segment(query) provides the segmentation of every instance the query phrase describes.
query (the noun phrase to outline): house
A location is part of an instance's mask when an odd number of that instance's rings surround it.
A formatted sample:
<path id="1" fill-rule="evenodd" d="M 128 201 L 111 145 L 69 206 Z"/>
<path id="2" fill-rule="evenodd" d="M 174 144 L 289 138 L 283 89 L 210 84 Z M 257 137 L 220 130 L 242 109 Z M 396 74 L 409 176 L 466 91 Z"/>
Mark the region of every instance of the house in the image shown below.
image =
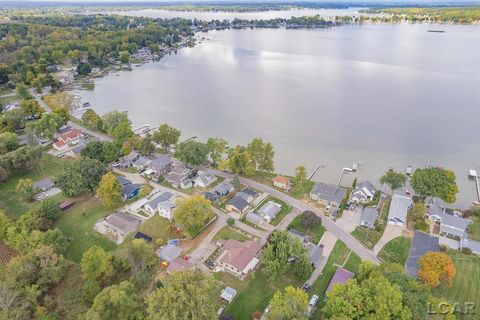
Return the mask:
<path id="1" fill-rule="evenodd" d="M 62 151 L 68 148 L 76 145 L 79 144 L 84 135 L 82 132 L 76 129 L 72 129 L 68 131 L 59 135 L 57 141 L 53 144 L 53 148 L 58 151 Z"/>
<path id="2" fill-rule="evenodd" d="M 269 222 L 275 218 L 280 211 L 281 211 L 282 207 L 281 205 L 272 201 L 269 201 L 263 205 L 258 211 L 259 215 Z"/>
<path id="3" fill-rule="evenodd" d="M 336 284 L 343 284 L 354 277 L 354 273 L 351 272 L 340 267 L 338 267 L 329 284 L 326 291 L 327 293 L 331 291 Z"/>
<path id="4" fill-rule="evenodd" d="M 253 212 L 250 212 L 246 214 L 245 219 L 251 223 L 257 226 L 261 226 L 264 222 L 265 220 L 262 216 L 258 215 L 257 214 Z"/>
<path id="5" fill-rule="evenodd" d="M 75 202 L 70 200 L 67 200 L 63 202 L 58 205 L 58 207 L 61 211 L 65 211 L 69 209 L 74 206 Z"/>
<path id="6" fill-rule="evenodd" d="M 217 202 L 220 196 L 216 193 L 208 191 L 203 194 L 203 196 L 204 198 L 212 202 L 212 203 Z"/>
<path id="7" fill-rule="evenodd" d="M 174 245 L 170 244 L 166 244 L 166 245 L 160 248 L 156 253 L 159 258 L 164 261 L 167 261 L 169 264 L 173 262 L 176 258 L 180 256 L 181 252 L 180 248 Z"/>
<path id="8" fill-rule="evenodd" d="M 193 182 L 190 177 L 192 173 L 192 171 L 191 170 L 184 167 L 174 167 L 171 171 L 164 176 L 166 182 L 170 183 L 173 187 L 179 189 L 177 188 L 187 189 L 192 187 L 193 186 Z"/>
<path id="9" fill-rule="evenodd" d="M 51 189 L 54 187 L 54 183 L 49 178 L 45 178 L 41 180 L 34 183 L 33 185 L 33 189 L 39 191 L 43 192 Z"/>
<path id="10" fill-rule="evenodd" d="M 122 176 L 117 176 L 117 180 L 120 184 L 120 185 L 124 186 L 132 184 L 132 182 L 131 181 L 127 179 Z"/>
<path id="11" fill-rule="evenodd" d="M 438 235 L 453 238 L 457 238 L 460 240 L 468 237 L 467 232 L 468 227 L 471 222 L 471 220 L 466 219 L 456 215 L 453 211 L 438 204 L 434 202 L 429 205 L 427 214 L 429 219 L 436 223 L 440 224 L 438 231 Z"/>
<path id="12" fill-rule="evenodd" d="M 2 242 L 0 240 L 0 266 L 4 267 L 5 266 L 15 257 L 17 256 L 17 252 Z"/>
<path id="13" fill-rule="evenodd" d="M 333 185 L 322 183 L 316 183 L 312 189 L 310 193 L 310 197 L 311 199 L 320 203 L 326 206 L 330 205 L 335 207 L 339 207 L 346 195 L 346 190 L 340 187 Z"/>
<path id="14" fill-rule="evenodd" d="M 370 181 L 366 180 L 357 184 L 356 188 L 352 191 L 350 198 L 350 202 L 357 203 L 364 203 L 373 200 L 374 196 L 377 191 L 376 189 Z"/>
<path id="15" fill-rule="evenodd" d="M 152 160 L 144 156 L 140 156 L 134 161 L 133 161 L 132 165 L 135 169 L 140 170 L 145 170 L 150 164 Z"/>
<path id="16" fill-rule="evenodd" d="M 139 184 L 127 184 L 129 185 L 124 185 L 121 191 L 122 199 L 125 201 L 132 199 L 138 195 L 140 193 L 141 189 L 141 185 Z"/>
<path id="17" fill-rule="evenodd" d="M 207 173 L 203 173 L 199 175 L 198 175 L 194 181 L 195 185 L 196 185 L 202 188 L 206 188 L 207 187 L 211 184 L 217 180 L 217 177 L 214 175 Z"/>
<path id="18" fill-rule="evenodd" d="M 79 143 L 70 149 L 66 154 L 70 157 L 76 159 L 80 157 L 81 155 L 82 150 L 86 147 L 86 144 L 83 142 L 79 142 Z"/>
<path id="19" fill-rule="evenodd" d="M 272 179 L 272 181 L 274 186 L 281 189 L 285 190 L 290 191 L 292 187 L 292 185 L 291 180 L 284 176 L 277 176 Z"/>
<path id="20" fill-rule="evenodd" d="M 309 243 L 309 246 L 307 246 L 307 249 L 310 261 L 311 262 L 313 267 L 316 268 L 319 266 L 321 259 L 323 255 L 323 245 L 316 245 Z"/>
<path id="21" fill-rule="evenodd" d="M 249 205 L 247 201 L 241 196 L 237 195 L 236 195 L 226 203 L 225 207 L 228 211 L 233 212 L 240 214 L 243 214 L 246 209 L 247 209 Z"/>
<path id="22" fill-rule="evenodd" d="M 138 214 L 148 202 L 149 200 L 145 198 L 142 198 L 126 206 L 125 209 L 128 212 L 134 214 Z"/>
<path id="23" fill-rule="evenodd" d="M 173 219 L 173 212 L 176 207 L 176 205 L 174 202 L 168 201 L 163 201 L 165 202 L 160 202 L 158 205 L 158 211 L 159 215 L 168 219 L 171 220 Z"/>
<path id="24" fill-rule="evenodd" d="M 229 303 L 231 303 L 236 295 L 237 293 L 238 292 L 234 289 L 230 287 L 227 287 L 223 289 L 220 296 L 221 299 Z"/>
<path id="25" fill-rule="evenodd" d="M 169 264 L 166 270 L 169 273 L 180 271 L 182 271 L 190 269 L 194 267 L 194 265 L 186 260 L 180 257 L 177 257 Z"/>
<path id="26" fill-rule="evenodd" d="M 139 159 L 140 155 L 141 154 L 134 150 L 132 151 L 127 155 L 120 158 L 118 162 L 120 168 L 125 169 L 132 166 L 135 161 Z"/>
<path id="27" fill-rule="evenodd" d="M 439 237 L 433 237 L 425 233 L 419 231 L 415 231 L 411 247 L 410 246 L 408 257 L 405 264 L 405 273 L 406 273 L 416 278 L 419 270 L 419 265 L 418 261 L 425 253 L 430 252 L 438 252 L 440 247 L 439 246 Z"/>
<path id="28" fill-rule="evenodd" d="M 230 183 L 226 182 L 222 182 L 213 189 L 211 190 L 220 196 L 224 196 L 228 195 L 231 192 L 235 190 L 235 187 Z"/>
<path id="29" fill-rule="evenodd" d="M 295 229 L 292 228 L 288 230 L 288 234 L 293 237 L 298 239 L 303 243 L 308 242 L 308 236 L 304 233 Z"/>
<path id="30" fill-rule="evenodd" d="M 164 202 L 173 200 L 175 196 L 174 195 L 173 193 L 169 192 L 163 192 L 157 194 L 153 196 L 152 197 L 144 206 L 145 211 L 150 214 L 153 215 L 159 211 L 159 204 Z"/>
<path id="31" fill-rule="evenodd" d="M 257 192 L 253 191 L 255 190 L 247 189 L 243 189 L 234 196 L 237 196 L 242 197 L 247 203 L 251 203 L 255 198 L 257 196 Z"/>
<path id="32" fill-rule="evenodd" d="M 163 176 L 170 172 L 172 168 L 172 163 L 173 163 L 170 157 L 166 155 L 160 155 L 160 156 L 153 159 L 151 161 L 148 167 L 154 171 L 157 176 Z"/>
<path id="33" fill-rule="evenodd" d="M 408 212 L 410 209 L 413 203 L 412 199 L 410 197 L 398 194 L 394 194 L 391 201 L 389 210 L 388 219 L 388 224 L 401 226 L 404 227 L 406 226 L 407 216 Z"/>
<path id="34" fill-rule="evenodd" d="M 224 250 L 220 255 L 218 259 L 219 265 L 225 271 L 233 274 L 241 278 L 245 277 L 249 273 L 256 268 L 260 261 L 257 257 L 261 249 L 261 244 L 257 241 L 250 240 L 250 241 L 241 242 L 233 239 L 227 240 L 218 240 Z"/>
<path id="35" fill-rule="evenodd" d="M 134 239 L 141 239 L 148 243 L 149 243 L 153 240 L 152 237 L 149 236 L 141 232 L 136 232 L 135 236 L 134 234 Z"/>
<path id="36" fill-rule="evenodd" d="M 372 207 L 363 208 L 360 223 L 361 226 L 371 229 L 375 228 L 375 224 L 379 216 L 377 209 Z"/>
<path id="37" fill-rule="evenodd" d="M 101 234 L 108 234 L 117 244 L 121 244 L 129 233 L 136 231 L 143 221 L 135 217 L 123 212 L 116 212 L 112 214 L 96 223 L 94 228 Z"/>

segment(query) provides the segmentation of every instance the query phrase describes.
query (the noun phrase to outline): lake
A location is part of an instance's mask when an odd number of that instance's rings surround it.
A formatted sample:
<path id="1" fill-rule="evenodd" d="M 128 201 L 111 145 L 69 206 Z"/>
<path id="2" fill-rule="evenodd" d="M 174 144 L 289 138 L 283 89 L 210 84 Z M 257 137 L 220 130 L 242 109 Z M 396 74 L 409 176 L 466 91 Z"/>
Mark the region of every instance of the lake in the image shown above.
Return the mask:
<path id="1" fill-rule="evenodd" d="M 480 170 L 480 26 L 408 24 L 366 24 L 339 27 L 323 30 L 300 30 L 272 29 L 215 31 L 201 34 L 209 39 L 191 48 L 185 48 L 156 62 L 96 80 L 95 90 L 77 93 L 100 113 L 116 109 L 128 111 L 134 126 L 146 124 L 155 125 L 165 122 L 181 129 L 185 138 L 195 135 L 202 139 L 213 136 L 226 138 L 232 144 L 246 144 L 254 137 L 261 137 L 274 144 L 276 152 L 276 171 L 291 174 L 296 166 L 304 164 L 310 172 L 318 165 L 324 166 L 314 175 L 315 180 L 336 183 L 343 167 L 351 167 L 353 163 L 360 163 L 359 172 L 343 176 L 342 185 L 348 185 L 356 177 L 370 180 L 378 185 L 378 179 L 390 166 L 404 173 L 407 165 L 418 167 L 436 164 L 456 171 L 460 190 L 456 206 L 466 208 L 476 199 L 473 182 L 467 179 L 468 168 Z M 428 29 L 443 29 L 446 33 L 430 33 Z"/>

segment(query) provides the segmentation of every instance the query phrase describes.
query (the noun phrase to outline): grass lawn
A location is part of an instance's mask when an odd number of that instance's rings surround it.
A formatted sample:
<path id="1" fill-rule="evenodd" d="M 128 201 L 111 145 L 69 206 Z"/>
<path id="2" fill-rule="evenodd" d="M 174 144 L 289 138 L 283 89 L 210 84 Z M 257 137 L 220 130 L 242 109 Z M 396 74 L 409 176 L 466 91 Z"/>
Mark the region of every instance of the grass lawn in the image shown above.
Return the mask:
<path id="1" fill-rule="evenodd" d="M 312 319 L 321 319 L 321 308 L 323 305 L 323 298 L 329 283 L 335 272 L 338 266 L 342 266 L 349 271 L 356 272 L 361 259 L 348 248 L 342 241 L 338 240 L 337 241 L 329 257 L 326 265 L 322 273 L 313 284 L 309 293 L 310 296 L 314 294 L 319 295 L 319 303 L 313 313 Z"/>
<path id="2" fill-rule="evenodd" d="M 397 263 L 403 265 L 405 264 L 411 244 L 411 239 L 404 237 L 397 237 L 386 244 L 382 249 L 379 254 L 379 258 L 383 260 L 383 261 Z"/>
<path id="3" fill-rule="evenodd" d="M 167 242 L 169 239 L 173 239 L 180 238 L 179 234 L 176 233 L 171 230 L 170 225 L 171 225 L 169 220 L 158 215 L 154 215 L 154 216 L 141 225 L 138 231 L 148 235 L 155 241 L 159 239 L 163 239 L 163 242 Z"/>
<path id="4" fill-rule="evenodd" d="M 313 181 L 305 181 L 303 184 L 301 189 L 299 190 L 295 190 L 295 188 L 290 192 L 284 192 L 297 199 L 302 199 L 307 195 L 308 195 L 315 184 L 315 182 Z"/>
<path id="5" fill-rule="evenodd" d="M 12 95 L 14 96 L 9 96 L 0 98 L 0 106 L 7 105 L 15 102 L 19 100 L 19 97 L 16 95 Z"/>
<path id="6" fill-rule="evenodd" d="M 301 216 L 299 215 L 293 219 L 288 228 L 292 228 L 305 233 L 306 234 L 311 238 L 311 242 L 315 244 L 317 244 L 320 240 L 325 232 L 325 229 L 323 225 L 319 225 L 309 230 L 308 230 L 302 225 L 301 220 Z"/>
<path id="7" fill-rule="evenodd" d="M 265 204 L 269 201 L 271 201 L 281 205 L 281 209 L 279 213 L 277 215 L 270 223 L 272 225 L 276 226 L 282 221 L 284 217 L 290 213 L 292 209 L 292 207 L 290 206 L 285 202 L 274 197 L 270 195 L 269 195 L 257 206 L 257 210 L 259 209 Z"/>
<path id="8" fill-rule="evenodd" d="M 299 287 L 303 284 L 292 278 L 287 275 L 278 277 L 272 281 L 267 281 L 267 276 L 261 268 L 259 270 L 244 280 L 239 283 L 227 277 L 224 283 L 232 287 L 237 290 L 237 295 L 231 304 L 226 307 L 224 313 L 232 316 L 236 319 L 250 319 L 253 312 L 258 311 L 263 312 L 268 305 L 271 298 L 277 290 L 281 290 L 285 287 L 290 285 Z"/>
<path id="9" fill-rule="evenodd" d="M 258 170 L 254 176 L 245 176 L 245 178 L 251 179 L 276 189 L 297 199 L 302 199 L 309 194 L 315 183 L 314 181 L 305 181 L 300 189 L 296 190 L 295 188 L 289 192 L 285 190 L 278 188 L 273 185 L 272 179 L 278 175 L 282 174 L 259 172 Z M 288 178 L 292 181 L 294 180 L 294 177 L 288 176 L 286 175 L 281 175 Z"/>
<path id="10" fill-rule="evenodd" d="M 24 173 L 13 175 L 4 183 L 0 184 L 0 207 L 5 210 L 10 217 L 17 218 L 24 213 L 30 208 L 39 204 L 39 202 L 25 202 L 15 194 L 15 188 L 19 180 L 29 178 L 34 182 L 46 177 L 50 177 L 52 180 L 61 173 L 62 173 L 65 165 L 70 160 L 57 158 L 45 153 L 44 153 L 37 168 Z M 61 201 L 63 196 L 57 194 L 53 199 Z"/>
<path id="11" fill-rule="evenodd" d="M 382 208 L 381 212 L 380 217 L 377 221 L 377 225 L 375 229 L 369 229 L 364 227 L 358 226 L 351 234 L 361 243 L 368 248 L 372 249 L 382 236 L 386 227 L 388 218 L 388 213 L 389 211 L 391 198 L 389 197 L 384 199 L 381 207 Z"/>
<path id="12" fill-rule="evenodd" d="M 473 223 L 470 224 L 468 228 L 468 235 L 470 239 L 476 240 L 480 240 L 480 218 L 472 215 Z"/>
<path id="13" fill-rule="evenodd" d="M 214 237 L 213 240 L 224 239 L 224 240 L 233 239 L 242 242 L 249 240 L 251 239 L 245 235 L 241 233 L 236 231 L 228 226 L 226 226 L 221 229 L 218 232 Z"/>
<path id="14" fill-rule="evenodd" d="M 459 303 L 463 309 L 463 302 L 473 302 L 477 307 L 477 314 L 480 303 L 480 257 L 473 255 L 467 255 L 463 254 L 459 251 L 450 250 L 446 253 L 452 257 L 457 271 L 451 287 L 449 287 L 442 285 L 438 288 L 433 290 L 433 294 L 437 296 L 441 296 L 448 300 L 451 303 Z M 466 316 L 465 319 L 474 319 Z"/>
<path id="15" fill-rule="evenodd" d="M 116 247 L 115 243 L 100 235 L 94 231 L 93 227 L 96 221 L 114 211 L 113 209 L 107 209 L 103 207 L 101 201 L 91 196 L 85 195 L 80 198 L 75 200 L 75 205 L 69 210 L 62 214 L 55 224 L 66 236 L 73 238 L 65 255 L 67 259 L 77 262 L 81 260 L 84 252 L 88 250 L 92 246 L 97 245 L 107 250 L 112 250 Z"/>

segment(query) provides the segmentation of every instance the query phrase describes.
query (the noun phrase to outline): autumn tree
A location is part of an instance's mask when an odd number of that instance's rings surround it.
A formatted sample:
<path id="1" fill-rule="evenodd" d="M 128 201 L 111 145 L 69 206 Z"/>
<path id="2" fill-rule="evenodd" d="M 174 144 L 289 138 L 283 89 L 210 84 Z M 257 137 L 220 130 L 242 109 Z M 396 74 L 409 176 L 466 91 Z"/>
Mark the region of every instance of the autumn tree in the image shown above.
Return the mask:
<path id="1" fill-rule="evenodd" d="M 389 185 L 389 187 L 393 190 L 397 189 L 401 187 L 405 184 L 407 178 L 404 174 L 392 171 L 387 171 L 380 179 L 380 183 Z"/>
<path id="2" fill-rule="evenodd" d="M 456 268 L 450 256 L 443 252 L 428 252 L 420 258 L 418 262 L 420 267 L 418 273 L 418 278 L 424 283 L 433 288 L 438 287 L 442 282 L 450 286 L 452 280 L 456 274 Z"/>
<path id="3" fill-rule="evenodd" d="M 221 162 L 222 156 L 225 152 L 227 148 L 228 144 L 228 143 L 225 139 L 221 138 L 208 138 L 207 142 L 207 146 L 209 150 L 209 154 L 210 158 L 214 164 L 217 164 Z"/>
<path id="4" fill-rule="evenodd" d="M 123 281 L 118 284 L 104 288 L 95 298 L 92 307 L 86 312 L 86 320 L 115 320 L 119 319 L 132 320 L 140 320 L 144 318 L 141 306 L 141 302 L 136 288 L 130 281 Z"/>
<path id="5" fill-rule="evenodd" d="M 117 206 L 121 203 L 121 194 L 122 186 L 115 175 L 109 172 L 102 176 L 97 191 L 97 195 L 102 201 L 105 207 L 110 208 Z"/>
<path id="6" fill-rule="evenodd" d="M 304 320 L 308 319 L 306 312 L 308 304 L 308 296 L 306 292 L 299 288 L 296 288 L 292 286 L 287 286 L 282 293 L 282 291 L 277 291 L 274 295 L 270 301 L 270 306 L 271 310 L 267 315 L 267 319 L 272 320 L 282 319 L 283 320 Z"/>
<path id="7" fill-rule="evenodd" d="M 162 124 L 158 129 L 153 135 L 153 140 L 157 143 L 161 145 L 164 151 L 164 152 L 168 152 L 170 146 L 175 145 L 177 144 L 181 135 L 181 131 L 168 125 L 169 124 Z"/>
<path id="8" fill-rule="evenodd" d="M 24 200 L 26 201 L 30 201 L 36 193 L 34 188 L 33 187 L 33 182 L 31 179 L 27 178 L 25 179 L 20 179 L 17 183 L 15 190 L 16 194 Z"/>
<path id="9" fill-rule="evenodd" d="M 219 287 L 217 281 L 210 275 L 196 270 L 194 271 L 181 271 L 168 276 L 162 279 L 162 286 L 154 291 L 146 298 L 147 308 L 147 320 L 169 320 L 173 319 L 182 320 L 189 320 L 193 319 L 200 320 L 209 320 L 218 318 L 217 311 L 219 305 L 218 294 Z"/>
<path id="10" fill-rule="evenodd" d="M 444 169 L 436 167 L 432 167 L 428 168 L 415 170 L 412 176 L 411 183 L 413 189 L 415 193 L 423 197 L 437 197 L 448 203 L 452 203 L 456 201 L 456 195 L 458 192 L 458 187 L 456 183 L 456 177 L 454 172 Z"/>
<path id="11" fill-rule="evenodd" d="M 186 199 L 178 201 L 176 209 L 174 213 L 174 218 L 176 223 L 180 225 L 193 237 L 197 235 L 201 232 L 205 226 L 214 216 L 213 210 L 210 201 L 200 196 L 192 196 Z"/>
<path id="12" fill-rule="evenodd" d="M 248 176 L 254 175 L 256 170 L 256 164 L 254 158 L 246 148 L 241 146 L 236 146 L 235 148 L 228 150 L 229 157 L 225 160 L 220 163 L 219 168 L 220 170 L 228 169 L 238 174 L 244 174 Z"/>

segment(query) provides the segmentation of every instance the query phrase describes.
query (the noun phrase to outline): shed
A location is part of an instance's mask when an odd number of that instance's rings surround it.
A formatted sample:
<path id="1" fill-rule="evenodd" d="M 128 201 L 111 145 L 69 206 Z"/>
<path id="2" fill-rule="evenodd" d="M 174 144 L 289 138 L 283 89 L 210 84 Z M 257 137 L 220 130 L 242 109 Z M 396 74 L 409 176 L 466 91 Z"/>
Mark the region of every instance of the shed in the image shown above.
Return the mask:
<path id="1" fill-rule="evenodd" d="M 156 254 L 161 259 L 168 262 L 168 263 L 172 263 L 176 258 L 180 256 L 181 252 L 180 248 L 171 244 L 167 244 L 159 249 Z"/>
<path id="2" fill-rule="evenodd" d="M 74 206 L 75 202 L 70 200 L 67 200 L 63 202 L 58 205 L 58 206 L 61 211 L 65 211 L 69 209 Z"/>
<path id="3" fill-rule="evenodd" d="M 220 296 L 222 300 L 226 301 L 229 303 L 231 303 L 236 295 L 237 293 L 238 292 L 234 289 L 230 287 L 227 287 L 223 289 Z"/>

